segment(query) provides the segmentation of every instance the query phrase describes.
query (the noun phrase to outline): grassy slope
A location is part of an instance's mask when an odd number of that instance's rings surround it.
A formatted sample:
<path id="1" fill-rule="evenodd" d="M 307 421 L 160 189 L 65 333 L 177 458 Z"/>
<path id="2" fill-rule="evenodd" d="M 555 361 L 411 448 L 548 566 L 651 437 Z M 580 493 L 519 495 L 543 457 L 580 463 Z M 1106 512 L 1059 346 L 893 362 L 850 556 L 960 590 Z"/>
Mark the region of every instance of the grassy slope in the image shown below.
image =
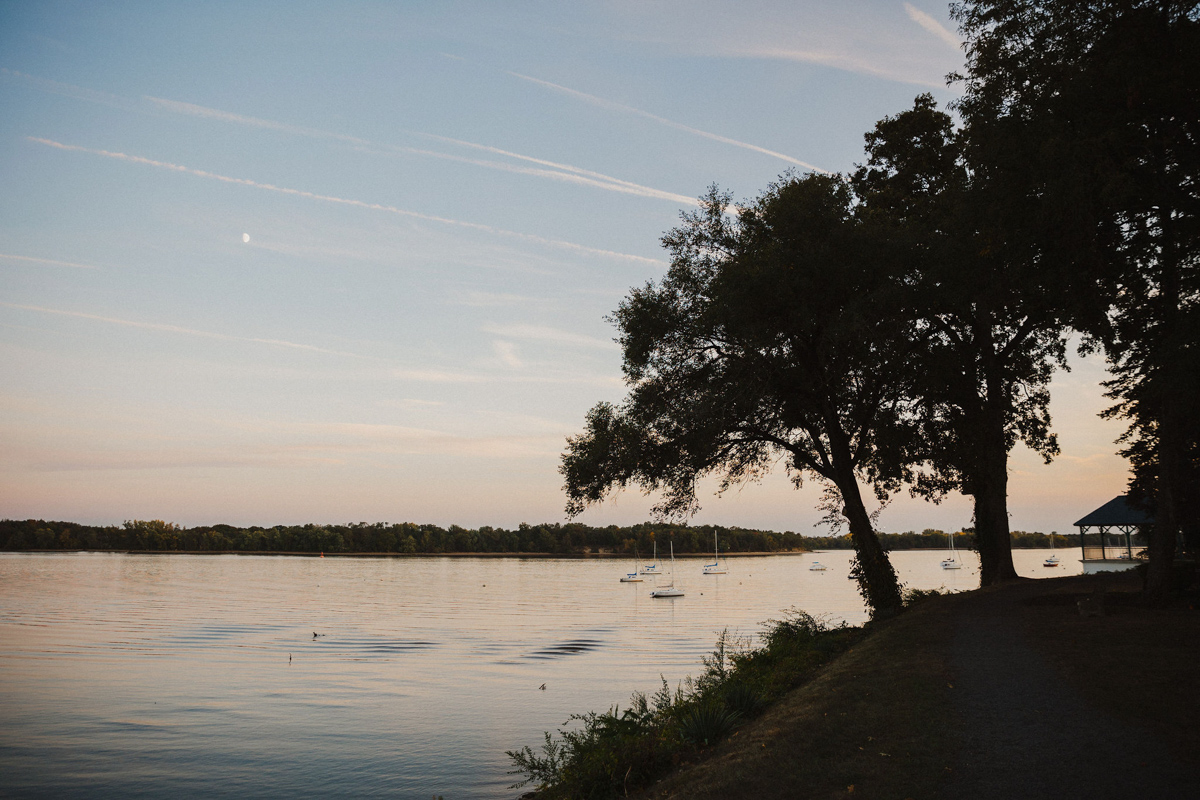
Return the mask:
<path id="1" fill-rule="evenodd" d="M 900 618 L 890 622 L 756 720 L 742 727 L 731 739 L 714 748 L 702 763 L 687 765 L 643 793 L 642 797 L 717 798 L 811 797 L 815 798 L 864 797 L 933 797 L 951 762 L 954 720 L 949 710 L 952 692 L 946 658 L 951 630 L 948 619 L 952 602 L 940 598 L 924 602 Z"/>
<path id="2" fill-rule="evenodd" d="M 827 667 L 820 675 L 710 751 L 702 762 L 684 766 L 643 793 L 642 798 L 759 799 L 766 797 L 842 798 L 937 798 L 958 760 L 955 734 L 964 721 L 956 716 L 950 654 L 955 609 L 980 597 L 980 592 L 928 600 L 879 630 Z M 1146 609 L 1136 603 L 1137 577 L 1131 575 L 1099 578 L 1084 576 L 1039 582 L 1034 597 L 1019 606 L 1020 624 L 1029 644 L 1092 703 L 1106 713 L 1171 742 L 1174 756 L 1184 763 L 1200 764 L 1200 691 L 1200 603 L 1185 600 L 1168 609 Z M 1074 602 L 1100 584 L 1109 592 L 1106 617 L 1080 617 Z M 986 592 L 1028 591 L 1028 582 L 986 590 Z"/>

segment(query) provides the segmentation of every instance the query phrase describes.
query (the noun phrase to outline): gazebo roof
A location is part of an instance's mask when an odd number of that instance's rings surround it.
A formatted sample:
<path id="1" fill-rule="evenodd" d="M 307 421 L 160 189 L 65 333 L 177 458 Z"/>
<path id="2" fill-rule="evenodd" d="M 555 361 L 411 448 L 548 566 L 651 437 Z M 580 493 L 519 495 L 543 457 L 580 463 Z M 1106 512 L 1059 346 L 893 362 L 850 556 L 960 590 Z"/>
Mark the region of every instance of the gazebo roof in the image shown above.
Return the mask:
<path id="1" fill-rule="evenodd" d="M 1153 523 L 1153 518 L 1141 510 L 1131 505 L 1126 495 L 1122 495 L 1113 499 L 1074 523 L 1075 526 L 1130 526 L 1145 525 Z"/>

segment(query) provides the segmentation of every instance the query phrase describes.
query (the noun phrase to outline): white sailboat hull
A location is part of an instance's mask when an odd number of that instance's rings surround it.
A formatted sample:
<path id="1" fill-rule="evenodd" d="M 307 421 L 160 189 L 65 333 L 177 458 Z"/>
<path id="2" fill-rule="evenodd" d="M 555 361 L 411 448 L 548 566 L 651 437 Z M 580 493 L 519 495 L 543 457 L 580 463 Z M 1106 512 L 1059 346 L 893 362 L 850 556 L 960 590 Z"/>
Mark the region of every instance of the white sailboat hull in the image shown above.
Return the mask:
<path id="1" fill-rule="evenodd" d="M 669 585 L 658 589 L 652 590 L 649 595 L 653 598 L 660 598 L 679 597 L 684 596 L 683 590 L 679 589 L 674 586 L 674 566 L 675 562 L 673 554 L 673 540 L 671 546 L 671 580 Z"/>

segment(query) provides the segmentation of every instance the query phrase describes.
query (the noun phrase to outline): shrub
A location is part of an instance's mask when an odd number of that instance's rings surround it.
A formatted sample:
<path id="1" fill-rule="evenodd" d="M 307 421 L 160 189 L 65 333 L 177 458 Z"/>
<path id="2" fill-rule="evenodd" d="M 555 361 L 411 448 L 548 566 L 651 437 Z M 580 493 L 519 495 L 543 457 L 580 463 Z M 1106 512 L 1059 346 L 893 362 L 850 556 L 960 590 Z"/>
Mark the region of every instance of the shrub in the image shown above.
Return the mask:
<path id="1" fill-rule="evenodd" d="M 620 796 L 648 784 L 684 757 L 716 743 L 741 722 L 762 710 L 768 703 L 799 685 L 829 658 L 852 644 L 862 631 L 844 626 L 833 627 L 793 608 L 782 619 L 769 621 L 760 637 L 763 645 L 754 649 L 748 641 L 722 632 L 712 653 L 702 661 L 705 669 L 698 679 L 687 678 L 673 691 L 664 677 L 661 688 L 650 697 L 635 692 L 629 709 L 574 715 L 566 722 L 576 727 L 559 730 L 557 738 L 548 732 L 538 752 L 528 746 L 507 753 L 514 767 L 510 774 L 524 776 L 512 789 L 534 784 L 544 798 L 599 798 Z"/>
<path id="2" fill-rule="evenodd" d="M 694 705 L 680 714 L 677 723 L 681 739 L 691 744 L 707 746 L 712 742 L 716 742 L 731 730 L 741 716 L 740 712 L 730 708 L 718 700 L 708 700 Z"/>

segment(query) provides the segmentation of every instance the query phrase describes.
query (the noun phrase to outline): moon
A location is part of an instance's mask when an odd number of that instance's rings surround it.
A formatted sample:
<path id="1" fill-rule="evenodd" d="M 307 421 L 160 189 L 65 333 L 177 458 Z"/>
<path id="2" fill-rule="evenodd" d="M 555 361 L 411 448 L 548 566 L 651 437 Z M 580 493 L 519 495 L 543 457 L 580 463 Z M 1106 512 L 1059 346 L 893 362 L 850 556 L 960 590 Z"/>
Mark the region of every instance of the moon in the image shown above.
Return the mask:
<path id="1" fill-rule="evenodd" d="M 243 233 L 242 238 L 243 243 L 248 243 L 250 240 L 250 235 L 247 233 Z"/>

